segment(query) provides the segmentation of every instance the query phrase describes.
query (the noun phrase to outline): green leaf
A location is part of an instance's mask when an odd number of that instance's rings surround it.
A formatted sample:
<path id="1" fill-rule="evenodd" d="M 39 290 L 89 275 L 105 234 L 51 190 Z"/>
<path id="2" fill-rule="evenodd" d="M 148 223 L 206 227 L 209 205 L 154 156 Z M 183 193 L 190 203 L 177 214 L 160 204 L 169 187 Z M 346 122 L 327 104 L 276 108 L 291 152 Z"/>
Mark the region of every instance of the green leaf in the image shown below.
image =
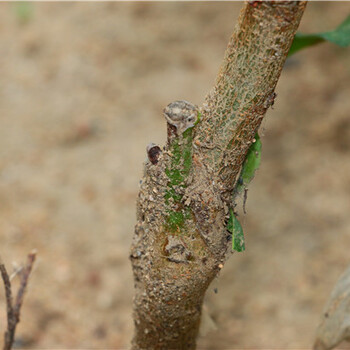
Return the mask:
<path id="1" fill-rule="evenodd" d="M 292 55 L 298 51 L 304 48 L 320 43 L 324 41 L 324 39 L 317 34 L 313 35 L 312 33 L 311 35 L 305 34 L 297 33 L 294 38 L 293 42 L 288 54 L 288 57 Z"/>
<path id="2" fill-rule="evenodd" d="M 245 160 L 243 164 L 242 168 L 236 187 L 236 193 L 240 193 L 249 183 L 253 179 L 255 172 L 258 168 L 260 164 L 261 160 L 261 150 L 262 146 L 260 138 L 257 133 L 255 137 L 255 142 L 251 145 L 249 149 Z"/>
<path id="3" fill-rule="evenodd" d="M 232 233 L 232 250 L 237 250 L 235 251 L 240 252 L 245 251 L 245 244 L 244 235 L 242 227 L 240 223 L 234 214 L 233 210 L 231 208 L 230 210 L 230 215 L 229 220 L 227 226 L 228 231 Z"/>
<path id="4" fill-rule="evenodd" d="M 342 47 L 346 47 L 350 45 L 350 14 L 334 31 L 324 32 L 325 33 L 306 34 L 298 33 L 296 34 L 289 52 L 287 56 L 290 56 L 302 49 L 325 41 L 328 41 Z"/>
<path id="5" fill-rule="evenodd" d="M 336 30 L 328 32 L 321 34 L 325 40 L 327 40 L 336 44 L 342 47 L 346 47 L 350 45 L 350 14 L 345 20 L 344 22 L 340 24 Z"/>

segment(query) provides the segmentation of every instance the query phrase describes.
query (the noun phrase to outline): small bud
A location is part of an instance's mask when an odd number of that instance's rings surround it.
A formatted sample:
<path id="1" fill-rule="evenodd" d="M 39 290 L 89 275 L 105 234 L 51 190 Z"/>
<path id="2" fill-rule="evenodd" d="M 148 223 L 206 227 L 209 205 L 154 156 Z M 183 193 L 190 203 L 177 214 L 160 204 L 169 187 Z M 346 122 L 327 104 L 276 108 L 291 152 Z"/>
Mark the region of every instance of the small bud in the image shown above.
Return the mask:
<path id="1" fill-rule="evenodd" d="M 176 101 L 171 103 L 165 108 L 163 112 L 166 119 L 169 124 L 176 127 L 177 134 L 179 135 L 189 128 L 194 126 L 197 119 L 198 109 L 197 107 L 186 101 Z"/>
<path id="2" fill-rule="evenodd" d="M 148 157 L 148 158 L 153 165 L 155 165 L 158 163 L 159 157 L 161 153 L 161 151 L 160 147 L 153 143 L 152 143 L 148 145 L 146 149 Z"/>

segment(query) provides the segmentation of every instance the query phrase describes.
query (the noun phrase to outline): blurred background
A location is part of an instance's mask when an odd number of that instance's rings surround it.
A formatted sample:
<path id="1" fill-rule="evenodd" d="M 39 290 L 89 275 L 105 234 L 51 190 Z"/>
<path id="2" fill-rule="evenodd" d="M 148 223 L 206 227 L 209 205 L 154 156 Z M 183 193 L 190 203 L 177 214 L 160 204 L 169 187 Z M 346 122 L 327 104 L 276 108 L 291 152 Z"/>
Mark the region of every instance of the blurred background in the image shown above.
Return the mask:
<path id="1" fill-rule="evenodd" d="M 165 140 L 165 125 L 162 115 L 162 108 L 173 100 L 184 99 L 200 105 L 213 83 L 242 3 L 143 3 L 0 3 L 0 255 L 10 270 L 24 262 L 27 253 L 37 247 L 38 259 L 30 283 L 17 334 L 17 348 L 102 348 L 127 349 L 132 335 L 132 272 L 128 258 L 135 220 L 135 204 L 147 144 L 151 142 L 163 144 Z M 246 236 L 246 253 L 233 255 L 208 291 L 206 308 L 218 328 L 199 338 L 199 349 L 270 348 L 310 348 L 323 306 L 336 280 L 350 262 L 350 98 L 350 51 L 327 43 L 301 52 L 289 59 L 276 89 L 278 95 L 274 107 L 268 113 L 262 129 L 263 155 L 261 168 L 249 189 L 246 217 L 241 217 Z M 331 30 L 338 26 L 350 12 L 350 2 L 310 2 L 299 30 L 310 33 Z M 2 288 L 0 298 L 0 334 L 5 330 L 5 304 Z"/>

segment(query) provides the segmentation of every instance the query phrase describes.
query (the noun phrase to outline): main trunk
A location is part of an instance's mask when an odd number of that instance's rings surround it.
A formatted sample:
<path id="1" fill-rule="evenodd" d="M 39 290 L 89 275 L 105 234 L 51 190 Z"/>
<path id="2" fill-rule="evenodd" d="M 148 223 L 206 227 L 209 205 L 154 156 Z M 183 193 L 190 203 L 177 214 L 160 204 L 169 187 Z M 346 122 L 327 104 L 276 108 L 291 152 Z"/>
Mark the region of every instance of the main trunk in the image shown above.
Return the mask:
<path id="1" fill-rule="evenodd" d="M 185 101 L 178 101 L 171 104 L 163 111 L 168 124 L 168 142 L 162 151 L 157 145 L 149 145 L 147 151 L 149 159 L 146 163 L 137 205 L 137 222 L 130 256 L 133 268 L 136 294 L 134 300 L 134 312 L 135 332 L 132 345 L 134 349 L 194 349 L 198 333 L 203 299 L 208 286 L 223 266 L 225 258 L 230 251 L 230 235 L 227 229 L 228 213 L 234 209 L 234 186 L 237 175 L 268 107 L 273 103 L 275 87 L 305 7 L 305 2 L 269 2 L 251 1 L 244 6 L 238 24 L 228 46 L 223 64 L 213 90 L 208 96 L 202 108 L 198 108 Z"/>

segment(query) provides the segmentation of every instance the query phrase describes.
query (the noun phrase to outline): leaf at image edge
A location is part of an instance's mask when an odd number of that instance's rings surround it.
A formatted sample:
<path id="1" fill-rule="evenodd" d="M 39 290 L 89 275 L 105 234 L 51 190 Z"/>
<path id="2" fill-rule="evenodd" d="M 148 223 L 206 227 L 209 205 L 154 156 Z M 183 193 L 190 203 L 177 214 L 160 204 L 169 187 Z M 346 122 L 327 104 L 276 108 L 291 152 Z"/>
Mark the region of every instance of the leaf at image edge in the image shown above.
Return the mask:
<path id="1" fill-rule="evenodd" d="M 346 47 L 350 45 L 350 14 L 337 28 L 336 30 L 328 32 L 322 33 L 321 34 L 321 35 L 324 39 L 334 43 L 342 47 Z"/>
<path id="2" fill-rule="evenodd" d="M 342 47 L 346 47 L 350 45 L 350 14 L 335 30 L 323 33 L 309 34 L 304 34 L 298 33 L 296 34 L 289 52 L 287 56 L 290 56 L 302 49 L 326 41 L 328 41 Z"/>

